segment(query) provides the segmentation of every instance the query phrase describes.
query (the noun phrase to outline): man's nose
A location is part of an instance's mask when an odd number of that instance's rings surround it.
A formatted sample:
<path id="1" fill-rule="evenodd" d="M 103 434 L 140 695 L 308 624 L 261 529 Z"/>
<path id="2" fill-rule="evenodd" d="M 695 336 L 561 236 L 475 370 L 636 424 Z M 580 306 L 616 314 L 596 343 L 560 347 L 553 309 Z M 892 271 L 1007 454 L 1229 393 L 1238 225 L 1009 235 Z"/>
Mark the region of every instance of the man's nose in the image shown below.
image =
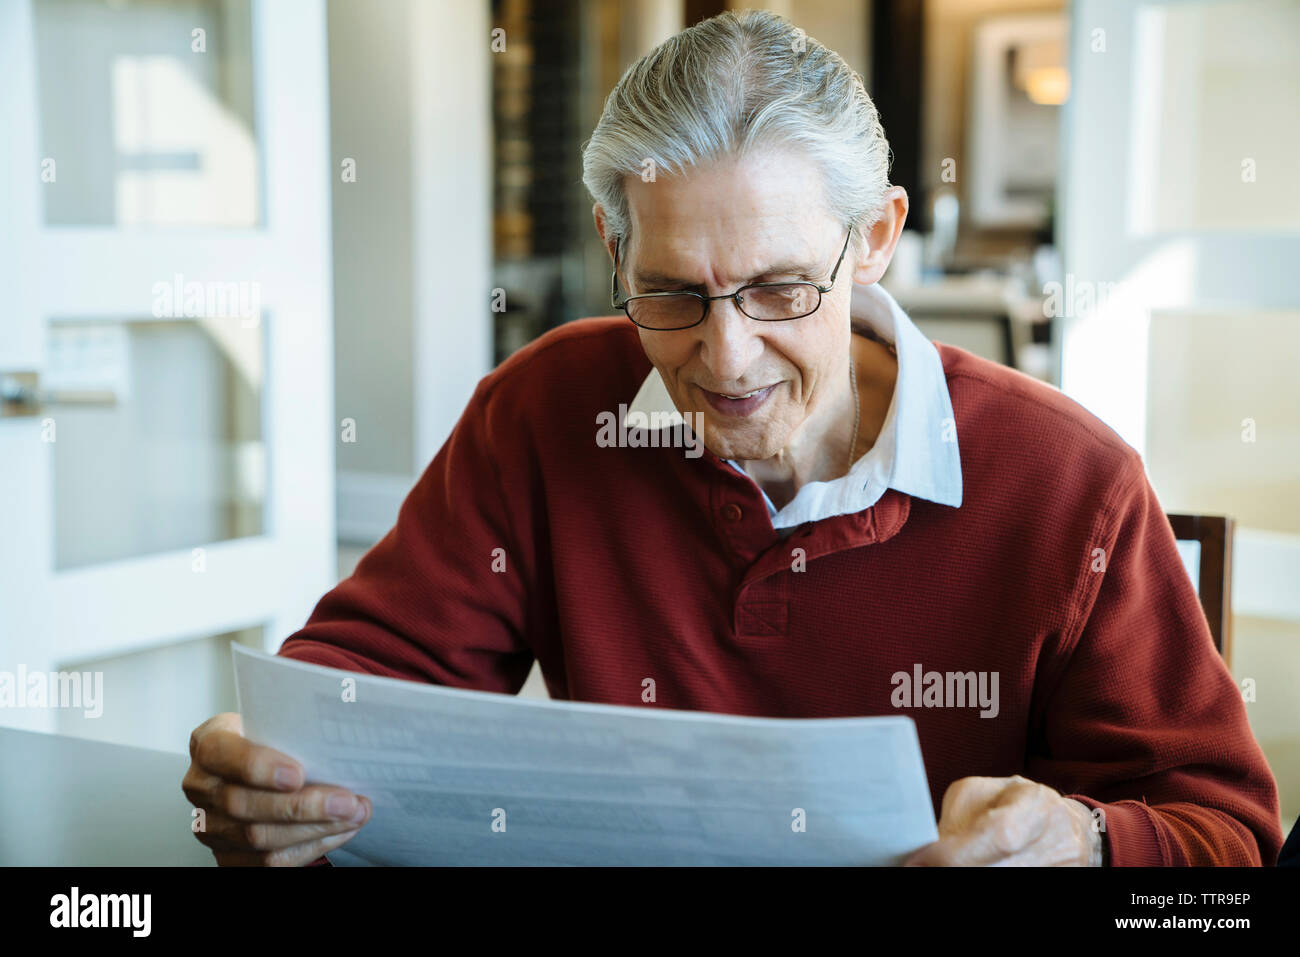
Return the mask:
<path id="1" fill-rule="evenodd" d="M 746 372 L 763 351 L 763 345 L 757 334 L 760 323 L 743 314 L 732 299 L 720 299 L 712 302 L 704 322 L 699 326 L 701 339 L 701 358 L 717 385 L 738 384 Z"/>

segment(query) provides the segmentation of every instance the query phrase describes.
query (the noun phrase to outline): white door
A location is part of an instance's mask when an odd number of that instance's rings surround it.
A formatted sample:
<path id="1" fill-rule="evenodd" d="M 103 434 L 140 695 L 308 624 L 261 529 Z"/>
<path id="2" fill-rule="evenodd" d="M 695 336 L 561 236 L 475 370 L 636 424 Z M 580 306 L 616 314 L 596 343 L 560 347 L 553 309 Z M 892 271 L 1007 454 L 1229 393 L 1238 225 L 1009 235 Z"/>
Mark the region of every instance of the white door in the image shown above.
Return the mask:
<path id="1" fill-rule="evenodd" d="M 1234 666 L 1238 678 L 1259 683 L 1248 713 L 1283 787 L 1284 815 L 1300 813 L 1293 685 L 1300 677 L 1293 650 L 1300 633 L 1300 392 L 1294 367 L 1300 354 L 1300 172 L 1300 3 L 1295 0 L 1077 0 L 1072 9 L 1071 84 L 1063 148 L 1062 233 L 1066 272 L 1060 336 L 1062 389 L 1099 415 L 1144 455 L 1148 474 L 1166 510 L 1230 515 L 1238 522 L 1233 570 Z"/>
<path id="2" fill-rule="evenodd" d="M 332 378 L 328 127 L 325 16 L 323 0 L 179 0 L 169 3 L 125 4 L 101 0 L 0 2 L 0 114 L 6 121 L 0 144 L 0 377 L 6 397 L 0 417 L 0 679 L 76 668 L 243 630 L 270 650 L 301 623 L 334 579 Z M 169 699 L 141 698 L 140 679 L 103 687 L 104 716 L 141 727 L 149 702 L 198 695 L 188 666 L 145 677 L 172 688 Z M 48 731 L 68 730 L 57 707 L 0 707 L 0 723 Z"/>

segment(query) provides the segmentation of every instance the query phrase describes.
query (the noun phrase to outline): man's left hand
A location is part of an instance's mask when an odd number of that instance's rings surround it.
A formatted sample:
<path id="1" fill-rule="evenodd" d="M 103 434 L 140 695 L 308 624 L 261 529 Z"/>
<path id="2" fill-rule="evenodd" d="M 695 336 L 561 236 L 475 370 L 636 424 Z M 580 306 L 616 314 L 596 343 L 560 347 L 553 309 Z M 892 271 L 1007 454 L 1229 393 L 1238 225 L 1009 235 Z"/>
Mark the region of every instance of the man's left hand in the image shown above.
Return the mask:
<path id="1" fill-rule="evenodd" d="M 938 829 L 939 840 L 917 850 L 904 862 L 904 866 L 1101 866 L 1103 836 L 1095 826 L 1091 810 L 1081 802 L 1066 798 L 1052 788 L 1017 775 L 1008 778 L 968 777 L 953 782 L 945 792 Z"/>

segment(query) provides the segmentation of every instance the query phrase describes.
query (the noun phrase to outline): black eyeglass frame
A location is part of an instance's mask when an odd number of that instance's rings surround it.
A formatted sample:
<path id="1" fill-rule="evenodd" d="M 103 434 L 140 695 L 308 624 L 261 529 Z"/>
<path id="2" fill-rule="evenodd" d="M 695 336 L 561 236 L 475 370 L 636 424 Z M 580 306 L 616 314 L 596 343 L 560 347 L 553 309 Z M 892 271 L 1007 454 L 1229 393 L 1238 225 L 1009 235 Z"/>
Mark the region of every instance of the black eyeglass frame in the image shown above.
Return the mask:
<path id="1" fill-rule="evenodd" d="M 695 327 L 706 319 L 712 301 L 727 299 L 732 299 L 741 313 L 749 318 L 762 322 L 783 322 L 801 318 L 816 312 L 820 307 L 822 295 L 832 290 L 840 267 L 845 256 L 854 227 L 850 225 L 839 257 L 827 284 L 823 286 L 809 280 L 792 280 L 750 283 L 743 286 L 732 293 L 709 297 L 689 290 L 673 290 L 641 294 L 618 300 L 617 276 L 619 249 L 621 237 L 616 238 L 613 272 L 611 276 L 611 306 L 623 311 L 635 325 L 653 331 L 678 331 Z M 817 304 L 810 310 L 797 316 L 769 319 L 751 316 L 744 308 L 742 293 L 751 288 L 792 285 L 806 285 L 818 290 Z M 659 298 L 667 296 L 691 296 L 701 301 L 701 315 L 695 322 L 682 326 L 666 327 L 641 325 L 631 316 L 628 304 L 639 299 Z"/>

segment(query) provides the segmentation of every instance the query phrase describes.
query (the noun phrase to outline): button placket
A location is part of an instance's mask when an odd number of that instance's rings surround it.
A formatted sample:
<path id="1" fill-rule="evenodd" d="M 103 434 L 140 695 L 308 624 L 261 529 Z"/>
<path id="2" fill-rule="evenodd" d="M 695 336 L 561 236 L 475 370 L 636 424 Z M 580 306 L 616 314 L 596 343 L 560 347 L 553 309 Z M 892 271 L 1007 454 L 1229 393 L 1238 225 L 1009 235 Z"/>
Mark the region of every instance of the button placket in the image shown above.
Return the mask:
<path id="1" fill-rule="evenodd" d="M 766 509 L 756 486 L 718 458 L 716 465 L 718 473 L 710 488 L 710 516 L 713 524 L 722 540 L 740 563 L 747 567 L 772 544 L 775 535 L 766 519 Z"/>

